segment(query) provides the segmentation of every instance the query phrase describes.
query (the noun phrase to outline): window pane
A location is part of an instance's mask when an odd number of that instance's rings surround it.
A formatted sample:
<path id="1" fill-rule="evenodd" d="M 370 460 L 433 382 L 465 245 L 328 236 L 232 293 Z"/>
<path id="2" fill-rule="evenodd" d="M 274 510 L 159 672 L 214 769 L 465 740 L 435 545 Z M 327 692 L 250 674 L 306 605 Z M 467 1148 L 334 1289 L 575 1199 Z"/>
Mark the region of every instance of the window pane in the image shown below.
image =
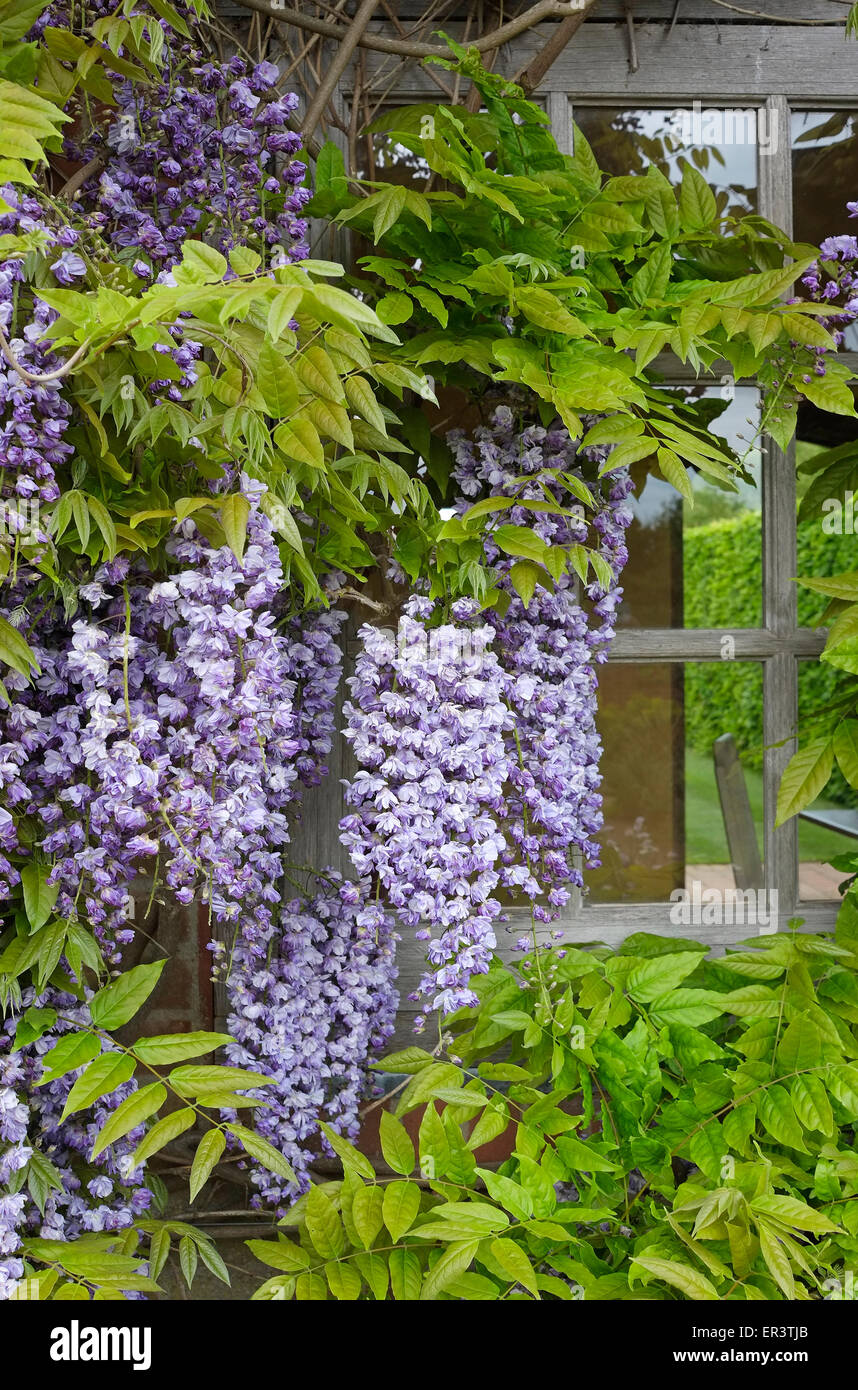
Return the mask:
<path id="1" fill-rule="evenodd" d="M 846 201 L 854 197 L 858 185 L 858 110 L 792 112 L 791 122 L 794 222 L 795 240 L 818 245 L 828 236 L 858 233 L 858 222 L 847 215 Z M 852 324 L 846 329 L 844 348 L 858 349 L 858 325 Z"/>
<path id="2" fill-rule="evenodd" d="M 797 530 L 797 575 L 824 579 L 855 569 L 856 501 L 858 497 L 858 426 L 853 419 L 826 414 L 807 403 L 799 409 L 796 450 L 798 469 L 799 520 Z M 858 821 L 858 796 L 836 769 L 820 796 L 799 819 L 799 898 L 806 901 L 838 899 L 837 886 L 846 876 L 827 862 L 834 856 L 858 849 L 858 841 L 838 833 L 843 818 L 854 827 Z M 856 686 L 854 676 L 823 661 L 809 659 L 798 662 L 799 728 L 805 743 L 815 734 L 813 719 L 832 701 Z M 798 625 L 815 627 L 827 609 L 826 597 L 798 586 Z M 831 476 L 819 471 L 816 461 L 822 451 L 851 441 L 856 441 L 853 464 L 836 464 Z"/>
<path id="3" fill-rule="evenodd" d="M 599 725 L 604 745 L 602 768 L 605 824 L 601 835 L 602 866 L 585 874 L 591 902 L 664 902 L 678 889 L 737 887 L 715 775 L 713 741 L 727 733 L 733 734 L 743 769 L 755 834 L 742 839 L 742 822 L 730 811 L 734 845 L 744 843 L 740 864 L 762 856 L 762 673 L 760 663 L 726 661 L 701 663 L 608 663 L 600 673 Z"/>
<path id="4" fill-rule="evenodd" d="M 839 900 L 838 886 L 849 875 L 829 862 L 838 855 L 858 853 L 858 797 L 835 765 L 831 778 L 819 796 L 799 817 L 799 899 L 803 901 Z M 854 684 L 854 679 L 822 662 L 814 660 L 802 660 L 799 664 L 799 726 L 806 742 L 811 735 L 808 719 L 839 692 Z"/>
<path id="5" fill-rule="evenodd" d="M 757 113 L 753 109 L 688 107 L 671 109 L 597 106 L 581 106 L 574 104 L 573 119 L 588 140 L 601 167 L 609 173 L 618 175 L 644 172 L 648 164 L 655 164 L 672 182 L 682 175 L 678 162 L 683 155 L 699 169 L 715 191 L 720 210 L 736 215 L 757 210 Z"/>
<path id="6" fill-rule="evenodd" d="M 737 454 L 744 457 L 748 480 L 738 482 L 738 492 L 727 491 L 691 469 L 694 505 L 683 500 L 665 481 L 648 474 L 643 463 L 632 468 L 638 486 L 632 504 L 634 519 L 628 534 L 629 561 L 623 575 L 624 599 L 618 614 L 618 626 L 631 628 L 652 627 L 756 627 L 762 624 L 762 564 L 760 461 L 758 450 L 747 451 L 759 425 L 759 393 L 753 386 L 724 387 L 735 394 L 724 406 L 719 385 L 682 388 L 684 396 L 711 403 L 721 411 L 710 423 L 711 432 L 726 439 Z"/>
<path id="7" fill-rule="evenodd" d="M 421 188 L 431 175 L 431 170 L 422 156 L 409 149 L 384 132 L 376 132 L 365 137 L 358 145 L 360 165 L 357 171 L 357 177 Z"/>

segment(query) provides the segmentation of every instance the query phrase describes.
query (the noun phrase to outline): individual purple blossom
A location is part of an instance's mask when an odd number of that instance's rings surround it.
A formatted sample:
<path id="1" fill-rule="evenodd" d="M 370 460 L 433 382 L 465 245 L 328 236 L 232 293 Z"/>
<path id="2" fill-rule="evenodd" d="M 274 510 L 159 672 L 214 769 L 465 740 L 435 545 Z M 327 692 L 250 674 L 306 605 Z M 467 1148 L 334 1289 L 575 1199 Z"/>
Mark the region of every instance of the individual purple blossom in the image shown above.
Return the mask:
<path id="1" fill-rule="evenodd" d="M 80 255 L 70 251 L 64 250 L 57 261 L 53 262 L 50 268 L 59 284 L 65 286 L 71 285 L 75 279 L 79 279 L 86 275 L 87 269 L 86 263 Z"/>
<path id="2" fill-rule="evenodd" d="M 858 237 L 847 233 L 826 238 L 820 243 L 820 258 L 812 263 L 801 278 L 802 283 L 810 292 L 811 300 L 833 307 L 837 312 L 827 314 L 822 323 L 831 331 L 836 348 L 843 346 L 846 329 L 858 319 Z M 814 375 L 824 376 L 827 370 L 826 359 L 828 350 L 823 346 L 812 349 Z M 850 217 L 858 216 L 858 201 L 845 204 Z M 803 378 L 806 384 L 813 377 L 806 373 Z"/>

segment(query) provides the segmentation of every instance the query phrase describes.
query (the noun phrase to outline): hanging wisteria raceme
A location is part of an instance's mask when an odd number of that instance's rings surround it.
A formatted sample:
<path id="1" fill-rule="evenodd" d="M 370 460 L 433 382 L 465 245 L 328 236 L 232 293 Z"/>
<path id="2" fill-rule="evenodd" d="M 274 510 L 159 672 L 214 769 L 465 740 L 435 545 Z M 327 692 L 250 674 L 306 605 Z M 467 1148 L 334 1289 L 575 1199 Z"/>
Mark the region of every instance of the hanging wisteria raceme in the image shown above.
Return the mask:
<path id="1" fill-rule="evenodd" d="M 89 209 L 86 220 L 91 229 L 105 235 L 141 280 L 167 279 L 187 237 L 205 238 L 224 252 L 235 246 L 252 246 L 272 265 L 301 259 L 309 254 L 306 220 L 299 216 L 311 193 L 301 185 L 307 165 L 291 157 L 300 150 L 301 137 L 288 127 L 298 99 L 291 92 L 280 98 L 273 89 L 278 77 L 276 65 L 266 61 L 250 68 L 237 56 L 219 66 L 175 41 L 165 49 L 171 55 L 164 81 L 151 94 L 129 82 L 117 92 L 119 113 L 102 148 L 97 140 L 75 154 L 85 161 L 101 156 L 106 168 L 81 188 L 80 201 Z M 170 337 L 155 349 L 171 357 L 183 374 L 177 382 L 167 377 L 149 383 L 155 397 L 179 402 L 197 379 L 194 367 L 203 345 L 186 335 L 180 319 L 170 330 Z"/>
<path id="2" fill-rule="evenodd" d="M 387 902 L 426 945 L 430 966 L 416 994 L 445 1013 L 476 1002 L 469 978 L 487 970 L 503 911 L 497 893 L 501 889 L 529 900 L 534 922 L 550 922 L 568 901 L 570 887 L 583 884 L 581 868 L 599 865 L 595 836 L 602 825 L 599 764 L 601 746 L 595 721 L 598 663 L 605 659 L 621 594 L 617 581 L 627 557 L 624 534 L 631 520 L 629 473 L 618 469 L 594 485 L 597 505 L 592 520 L 608 583 L 592 582 L 579 600 L 573 576 L 562 575 L 551 590 L 539 587 L 526 605 L 510 580 L 514 562 L 488 536 L 485 551 L 510 599 L 505 613 L 489 609 L 477 626 L 477 605 L 463 599 L 451 607 L 452 623 L 438 623 L 440 605 L 419 597 L 409 600 L 397 634 L 366 626 L 345 712 L 347 728 L 360 768 L 345 792 L 355 811 L 341 820 L 341 836 L 359 873 L 375 875 Z M 594 473 L 605 451 L 581 452 L 564 428 L 517 427 L 513 411 L 502 406 L 472 441 L 458 432 L 451 437 L 463 512 L 480 493 L 516 499 L 502 514 L 503 522 L 528 527 L 546 542 L 565 547 L 588 540 L 588 528 L 568 477 Z M 557 505 L 555 513 L 527 506 L 549 498 Z"/>
<path id="3" fill-rule="evenodd" d="M 281 904 L 264 938 L 240 932 L 232 949 L 228 978 L 231 1012 L 227 1025 L 236 1042 L 226 1048 L 230 1063 L 264 1072 L 276 1083 L 257 1094 L 266 1104 L 254 1114 L 255 1129 L 284 1155 L 297 1176 L 294 1184 L 255 1164 L 251 1177 L 257 1190 L 251 1205 L 273 1205 L 282 1211 L 308 1185 L 309 1147 L 322 1117 L 341 1133 L 354 1137 L 359 1129 L 358 1106 L 367 1089 L 367 1061 L 392 1034 L 398 998 L 394 985 L 394 935 L 390 915 L 370 897 L 367 882 L 346 882 L 330 871 L 315 879 L 308 892 Z"/>
<path id="4" fill-rule="evenodd" d="M 390 907 L 425 942 L 432 969 L 422 979 L 418 994 L 446 1013 L 475 1002 L 470 977 L 487 970 L 496 944 L 495 925 L 502 908 L 494 895 L 506 841 L 499 822 L 505 808 L 504 786 L 510 776 L 512 720 L 506 697 L 508 678 L 487 644 L 492 631 L 476 619 L 477 605 L 466 598 L 451 605 L 453 622 L 430 626 L 437 605 L 416 596 L 407 603 L 396 634 L 367 625 L 360 632 L 363 644 L 350 685 L 351 699 L 344 707 L 346 730 L 361 769 L 346 789 L 346 800 L 355 810 L 340 821 L 341 836 L 359 873 L 376 878 Z"/>
<path id="5" fill-rule="evenodd" d="M 248 542 L 240 563 L 227 547 L 213 548 L 188 521 L 179 529 L 184 533 L 168 546 L 179 569 L 171 579 L 154 585 L 148 595 L 150 610 L 169 636 L 171 651 L 161 654 L 153 672 L 153 686 L 164 729 L 164 748 L 169 770 L 160 816 L 165 878 L 179 901 L 188 902 L 200 891 L 219 922 L 237 922 L 244 902 L 250 897 L 266 919 L 277 896 L 276 884 L 289 835 L 287 811 L 295 796 L 295 757 L 299 750 L 291 700 L 294 686 L 286 671 L 287 639 L 276 631 L 273 604 L 283 581 L 281 560 L 269 521 L 254 505 L 248 519 Z M 246 491 L 256 499 L 263 490 L 244 480 Z M 241 930 L 252 933 L 257 928 L 245 913 Z"/>
<path id="6" fill-rule="evenodd" d="M 602 747 L 596 725 L 597 665 L 605 660 L 622 591 L 617 582 L 627 559 L 625 532 L 633 517 L 627 501 L 632 485 L 627 469 L 608 473 L 597 483 L 591 481 L 608 450 L 596 448 L 580 452 L 565 427 L 518 426 L 510 407 L 498 408 L 489 427 L 476 430 L 473 440 L 456 431 L 449 439 L 455 456 L 454 476 L 464 494 L 458 508 L 463 512 L 480 493 L 515 498 L 515 505 L 501 513 L 503 522 L 526 527 L 552 546 L 568 546 L 589 540 L 584 510 L 563 476 L 587 477 L 597 505 L 589 520 L 611 581 L 605 586 L 593 581 L 579 598 L 574 574 L 561 574 L 551 591 L 539 586 L 526 606 L 509 577 L 515 563 L 487 535 L 486 551 L 510 600 L 505 611 L 493 609 L 486 614 L 499 664 L 509 674 L 508 696 L 514 716 L 515 739 L 504 820 L 511 843 L 503 854 L 502 886 L 529 898 L 536 922 L 552 921 L 569 899 L 569 888 L 583 885 L 582 869 L 599 866 L 597 836 L 602 824 L 599 765 Z M 528 507 L 530 501 L 543 505 L 552 497 L 559 508 L 557 513 Z"/>
<path id="7" fill-rule="evenodd" d="M 337 699 L 342 673 L 342 650 L 337 639 L 347 616 L 343 610 L 318 608 L 291 618 L 285 626 L 287 675 L 297 684 L 293 702 L 296 738 L 300 741 L 295 760 L 296 773 L 305 787 L 317 786 L 328 772 L 327 759 L 331 752 L 337 727 L 338 706 Z"/>
<path id="8" fill-rule="evenodd" d="M 0 712 L 0 771 L 5 803 L 43 827 L 35 846 L 53 865 L 48 878 L 58 886 L 57 914 L 92 927 L 108 962 L 116 966 L 134 931 L 127 919 L 127 895 L 136 875 L 146 867 L 182 901 L 207 901 L 219 935 L 214 954 L 227 988 L 238 1050 L 256 1046 L 256 1063 L 277 1084 L 266 1089 L 260 1129 L 292 1158 L 303 1187 L 307 1168 L 302 1146 L 316 1129 L 322 1107 L 334 1125 L 353 1132 L 369 1054 L 389 1035 L 395 1000 L 391 923 L 362 887 L 343 883 L 298 906 L 286 863 L 290 823 L 301 788 L 320 781 L 333 738 L 341 653 L 335 639 L 345 615 L 324 608 L 276 628 L 276 609 L 284 577 L 270 522 L 257 505 L 263 489 L 243 476 L 242 487 L 251 504 L 241 562 L 228 547 L 213 547 L 188 519 L 167 547 L 176 568 L 171 579 L 153 585 L 147 571 L 121 558 L 102 567 L 80 593 L 90 615 L 69 623 L 56 605 L 44 603 L 31 636 L 42 671 L 31 685 L 12 673 L 10 707 Z M 291 1191 L 258 1167 L 253 1178 L 281 1206 Z M 3 817 L 3 845 L 16 850 L 15 819 Z M 257 1019 L 269 1020 L 260 1046 Z M 18 874 L 9 861 L 9 889 Z M 21 585 L 12 596 L 24 606 Z"/>
<path id="9" fill-rule="evenodd" d="M 108 167 L 85 193 L 96 207 L 89 217 L 90 226 L 107 232 L 116 246 L 132 253 L 134 270 L 142 279 L 170 266 L 180 256 L 183 239 L 206 237 L 223 250 L 248 243 L 269 254 L 279 248 L 288 261 L 307 257 L 306 222 L 299 216 L 311 193 L 301 186 L 307 165 L 292 157 L 301 148 L 300 136 L 288 127 L 298 102 L 293 93 L 280 97 L 272 90 L 279 74 L 269 61 L 251 67 L 234 57 L 222 65 L 204 61 L 189 67 L 179 81 L 169 79 L 148 94 L 132 83 L 118 92 L 119 114 L 108 135 Z M 90 159 L 97 151 L 93 145 L 84 152 Z"/>
<path id="10" fill-rule="evenodd" d="M 158 710 L 168 723 L 166 746 L 170 770 L 163 805 L 162 851 L 167 882 L 183 902 L 196 893 L 208 902 L 220 934 L 212 949 L 229 998 L 230 1061 L 255 1067 L 273 1079 L 253 1123 L 293 1163 L 297 1186 L 253 1164 L 258 1200 L 283 1206 L 307 1186 L 307 1145 L 323 1112 L 342 1132 L 356 1132 L 358 1102 L 365 1089 L 367 1057 L 389 1037 L 396 1004 L 391 926 L 382 908 L 366 899 L 366 886 L 337 882 L 313 892 L 307 902 L 294 898 L 286 854 L 298 780 L 309 786 L 319 782 L 332 741 L 341 656 L 335 637 L 345 615 L 325 610 L 288 623 L 285 636 L 275 630 L 273 608 L 283 585 L 282 567 L 269 520 L 256 505 L 262 490 L 243 477 L 242 488 L 253 504 L 248 522 L 248 542 L 240 564 L 227 548 L 213 549 L 186 522 L 184 538 L 170 547 L 183 570 L 150 591 L 151 606 L 169 634 L 172 651 L 155 668 Z"/>
<path id="11" fill-rule="evenodd" d="M 54 472 L 70 459 L 74 449 L 64 439 L 72 412 L 57 382 L 30 383 L 4 359 L 0 375 L 0 499 L 4 504 L 4 522 L 9 529 L 38 531 L 37 505 L 55 501 L 60 496 Z M 15 358 L 28 373 L 43 376 L 60 365 L 43 338 L 56 314 L 37 296 L 25 297 L 21 293 L 25 280 L 22 258 L 16 256 L 0 261 L 0 326 Z M 48 254 L 51 271 L 59 284 L 67 284 L 78 270 L 76 253 L 72 250 L 77 236 L 71 228 L 53 232 L 45 222 L 44 210 L 38 200 L 6 184 L 0 188 L 0 201 L 9 207 L 0 217 L 0 235 L 28 236 Z"/>
<path id="12" fill-rule="evenodd" d="M 112 1111 L 135 1089 L 136 1082 L 126 1082 L 109 1097 L 61 1121 L 61 1115 L 80 1068 L 43 1085 L 43 1056 L 62 1035 L 88 1026 L 90 1019 L 86 1004 L 49 985 L 38 997 L 32 988 L 24 990 L 20 1009 L 50 1009 L 58 1015 L 49 1035 L 15 1049 L 16 1019 L 0 1020 L 0 1190 L 7 1189 L 0 1197 L 0 1301 L 7 1299 L 17 1290 L 24 1271 L 20 1244 L 27 1235 L 53 1240 L 69 1240 L 84 1232 L 124 1231 L 149 1209 L 152 1199 L 140 1166 L 133 1163 L 133 1152 L 144 1131 L 139 1127 L 105 1149 L 93 1162 L 90 1157 L 98 1132 Z M 20 1190 L 15 1190 L 23 1169 L 28 1179 Z"/>
<path id="13" fill-rule="evenodd" d="M 121 950 L 134 936 L 128 921 L 128 891 L 135 876 L 158 851 L 151 832 L 163 791 L 166 763 L 159 726 L 145 674 L 158 654 L 155 645 L 130 629 L 131 604 L 139 598 L 139 586 L 128 582 L 128 561 L 122 557 L 103 567 L 81 593 L 92 614 L 69 623 L 60 609 L 46 607 L 33 633 L 41 670 L 32 687 L 16 681 L 16 696 L 6 717 L 11 731 L 28 725 L 29 766 L 25 773 L 30 797 L 26 810 L 43 828 L 36 845 L 52 865 L 48 880 L 58 886 L 56 912 L 69 921 L 80 919 L 93 931 L 108 964 L 119 965 Z"/>

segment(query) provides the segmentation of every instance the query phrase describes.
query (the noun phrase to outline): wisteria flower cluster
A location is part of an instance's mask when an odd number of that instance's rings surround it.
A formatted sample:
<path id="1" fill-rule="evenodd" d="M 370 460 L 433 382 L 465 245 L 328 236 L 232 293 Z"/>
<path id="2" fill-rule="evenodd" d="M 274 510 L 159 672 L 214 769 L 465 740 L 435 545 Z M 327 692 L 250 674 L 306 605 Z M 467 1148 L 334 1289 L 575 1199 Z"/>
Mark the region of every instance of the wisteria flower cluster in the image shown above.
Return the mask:
<path id="1" fill-rule="evenodd" d="M 356 1131 L 358 1103 L 365 1089 L 367 1056 L 390 1034 L 396 1005 L 391 924 L 384 911 L 367 900 L 365 885 L 318 886 L 306 901 L 294 896 L 285 855 L 299 782 L 310 787 L 320 781 L 332 743 L 341 654 L 334 638 L 344 615 L 327 611 L 289 622 L 283 636 L 274 628 L 274 604 L 283 587 L 282 567 L 269 520 L 255 505 L 248 522 L 248 543 L 240 566 L 227 548 L 215 550 L 191 534 L 173 546 L 175 558 L 188 567 L 150 591 L 152 607 L 169 634 L 173 651 L 156 669 L 159 711 L 167 720 L 168 787 L 163 803 L 162 853 L 166 855 L 166 881 L 182 902 L 197 894 L 208 901 L 219 935 L 213 946 L 216 967 L 225 980 L 230 1005 L 228 1058 L 239 1065 L 253 1065 L 273 1078 L 255 1125 L 293 1164 L 301 1191 L 307 1186 L 308 1143 L 323 1112 L 346 1133 Z M 256 1164 L 252 1175 L 261 1200 L 283 1205 L 298 1192 Z M 260 490 L 243 478 L 244 492 L 257 501 Z"/>
<path id="2" fill-rule="evenodd" d="M 520 891 L 532 901 L 534 918 L 545 923 L 556 916 L 569 899 L 569 886 L 583 886 L 582 868 L 599 866 L 596 836 L 602 825 L 599 764 L 602 748 L 596 724 L 598 665 L 606 659 L 622 594 L 619 579 L 628 557 L 624 536 L 633 516 L 627 501 L 633 485 L 626 469 L 610 472 L 597 484 L 592 480 L 608 451 L 598 448 L 580 451 L 563 426 L 550 429 L 532 425 L 520 430 L 510 407 L 499 407 L 489 427 L 478 430 L 473 440 L 454 433 L 455 476 L 463 494 L 460 511 L 481 491 L 516 498 L 516 505 L 504 514 L 504 520 L 528 527 L 546 543 L 564 547 L 588 540 L 588 525 L 562 475 L 584 475 L 598 502 L 591 519 L 598 550 L 608 565 L 612 583 L 604 589 L 595 580 L 579 595 L 574 574 L 561 574 L 552 591 L 539 587 L 526 607 L 509 580 L 513 562 L 487 537 L 486 550 L 510 599 L 504 614 L 494 608 L 487 615 L 499 661 L 510 677 L 509 695 L 517 736 L 505 817 L 512 846 L 505 852 L 501 880 L 507 889 Z M 553 496 L 560 512 L 529 509 L 528 501 L 543 502 Z"/>
<path id="3" fill-rule="evenodd" d="M 162 807 L 162 842 L 167 856 L 166 880 L 180 901 L 188 902 L 201 890 L 219 920 L 237 922 L 242 902 L 250 896 L 263 902 L 279 876 L 282 850 L 289 838 L 287 809 L 294 796 L 296 741 L 293 736 L 292 683 L 286 675 L 285 639 L 276 632 L 273 604 L 283 580 L 279 555 L 267 517 L 254 508 L 248 522 L 248 543 L 241 564 L 226 546 L 215 550 L 200 536 L 192 522 L 182 525 L 183 535 L 169 546 L 179 568 L 174 577 L 151 587 L 148 597 L 152 612 L 168 634 L 172 652 L 162 655 L 153 673 L 169 771 Z"/>
<path id="4" fill-rule="evenodd" d="M 28 524 L 27 501 L 50 503 L 59 497 L 55 471 L 68 460 L 74 451 L 65 438 L 72 410 L 62 394 L 59 382 L 30 383 L 4 359 L 0 375 L 0 500 L 13 505 L 4 506 L 4 519 L 8 528 L 23 530 Z M 0 262 L 0 326 L 15 358 L 28 373 L 37 376 L 49 374 L 60 365 L 44 337 L 56 315 L 38 296 L 22 294 L 25 281 L 23 258 L 15 255 Z M 78 271 L 78 258 L 72 249 L 78 236 L 71 227 L 54 232 L 45 221 L 44 209 L 37 199 L 7 185 L 0 187 L 0 235 L 28 236 L 46 252 L 55 280 L 66 285 Z"/>
<path id="5" fill-rule="evenodd" d="M 600 743 L 595 720 L 598 663 L 605 658 L 621 593 L 617 580 L 627 558 L 624 533 L 631 520 L 628 472 L 619 470 L 605 477 L 592 525 L 612 579 L 607 589 L 594 582 L 579 599 L 572 579 L 563 575 L 552 592 L 539 588 L 526 607 L 509 580 L 513 563 L 488 536 L 485 550 L 510 598 L 505 614 L 490 609 L 478 626 L 476 604 L 462 599 L 452 606 L 450 623 L 439 622 L 438 605 L 419 596 L 408 601 L 397 634 L 366 625 L 344 716 L 360 769 L 345 793 L 356 810 L 341 821 L 341 835 L 359 872 L 375 875 L 389 904 L 427 945 L 430 965 L 417 994 L 445 1013 L 476 1002 L 469 978 L 488 969 L 502 912 L 500 890 L 529 899 L 534 922 L 553 920 L 569 899 L 569 886 L 583 884 L 580 863 L 599 864 L 594 836 L 601 826 Z M 502 406 L 472 441 L 458 432 L 452 438 L 463 511 L 478 493 L 516 497 L 503 519 L 530 527 L 547 542 L 565 546 L 587 539 L 588 526 L 572 512 L 573 495 L 560 477 L 602 460 L 602 452 L 581 456 L 565 428 L 517 427 L 512 410 Z M 557 501 L 556 514 L 528 507 L 528 501 L 545 502 L 546 493 Z"/>
<path id="6" fill-rule="evenodd" d="M 294 736 L 298 743 L 294 766 L 303 787 L 317 786 L 328 773 L 327 760 L 331 752 L 338 726 L 338 696 L 342 673 L 342 650 L 337 640 L 346 618 L 344 611 L 334 608 L 317 608 L 290 618 L 283 629 L 288 640 L 285 649 L 286 671 L 296 687 L 293 698 Z"/>
<path id="7" fill-rule="evenodd" d="M 498 867 L 506 842 L 500 823 L 511 764 L 506 736 L 512 732 L 512 719 L 504 697 L 507 680 L 496 656 L 487 649 L 488 631 L 474 623 L 477 605 L 466 599 L 453 604 L 453 622 L 428 629 L 436 605 L 417 596 L 408 601 L 396 635 L 367 625 L 360 631 L 364 646 L 349 684 L 352 698 L 344 707 L 346 730 L 361 769 L 346 789 L 346 800 L 357 809 L 340 821 L 341 836 L 359 873 L 375 875 L 388 903 L 426 946 L 433 971 L 425 976 L 418 991 L 446 1013 L 475 1001 L 469 977 L 487 971 L 496 943 L 494 925 L 502 908 L 493 894 L 499 882 Z"/>
<path id="8" fill-rule="evenodd" d="M 31 987 L 24 991 L 21 1008 L 52 1008 L 59 1016 L 50 1035 L 14 1050 L 15 1019 L 9 1018 L 0 1024 L 0 1190 L 6 1190 L 0 1197 L 0 1302 L 10 1297 L 25 1271 L 20 1253 L 22 1239 L 31 1234 L 54 1240 L 69 1240 L 81 1233 L 125 1230 L 149 1209 L 153 1199 L 140 1166 L 133 1163 L 133 1152 L 143 1133 L 137 1128 L 91 1161 L 90 1155 L 98 1132 L 113 1109 L 134 1090 L 136 1082 L 127 1082 L 103 1101 L 60 1122 L 60 1117 L 79 1070 L 42 1085 L 44 1055 L 61 1034 L 88 1026 L 88 1007 L 67 993 L 49 987 L 37 997 Z M 27 1169 L 36 1154 L 40 1161 L 45 1193 L 38 1203 L 26 1185 Z"/>
<path id="9" fill-rule="evenodd" d="M 308 166 L 297 158 L 302 139 L 289 125 L 298 104 L 295 94 L 277 94 L 278 69 L 270 60 L 251 65 L 237 55 L 218 63 L 178 35 L 166 21 L 151 18 L 164 32 L 161 80 L 150 87 L 130 80 L 118 86 L 116 115 L 105 135 L 96 131 L 87 139 L 68 138 L 66 153 L 84 163 L 97 159 L 102 166 L 82 187 L 79 197 L 88 227 L 105 236 L 141 279 L 147 280 L 178 261 L 185 238 L 205 238 L 225 251 L 236 245 L 253 245 L 259 252 L 294 260 L 307 256 L 307 223 L 300 215 L 311 194 L 302 185 Z M 106 0 L 86 0 L 83 27 L 115 10 Z M 49 11 L 48 23 L 70 28 L 68 0 L 62 0 Z M 80 6 L 75 6 L 77 23 L 81 23 Z"/>
<path id="10" fill-rule="evenodd" d="M 75 619 L 69 632 L 61 620 L 38 651 L 43 672 L 35 687 L 61 699 L 60 706 L 40 718 L 30 742 L 41 737 L 40 817 L 49 831 L 38 847 L 56 860 L 51 878 L 60 885 L 57 911 L 72 917 L 80 905 L 113 964 L 133 934 L 123 919 L 128 887 L 141 863 L 159 856 L 164 880 L 182 903 L 201 891 L 218 920 L 235 921 L 244 898 L 261 894 L 280 868 L 279 852 L 289 839 L 285 810 L 292 798 L 298 741 L 292 737 L 291 683 L 286 674 L 286 640 L 277 634 L 271 606 L 283 576 L 268 520 L 256 510 L 249 519 L 249 542 L 241 565 L 227 547 L 211 548 L 190 521 L 167 547 L 178 568 L 171 580 L 153 584 L 146 570 L 130 577 L 125 557 L 106 565 L 80 592 L 92 612 L 91 620 Z"/>
<path id="11" fill-rule="evenodd" d="M 257 1189 L 252 1205 L 273 1205 L 282 1211 L 308 1184 L 309 1145 L 317 1134 L 320 1115 L 342 1133 L 354 1137 L 359 1130 L 358 1106 L 366 1092 L 367 1058 L 382 1048 L 392 1032 L 398 999 L 394 984 L 395 935 L 390 914 L 371 898 L 367 881 L 347 882 L 331 872 L 316 879 L 309 892 L 283 902 L 264 933 L 240 933 L 233 949 L 228 978 L 232 1011 L 227 1024 L 236 1041 L 226 1049 L 232 1064 L 254 1068 L 272 1077 L 275 1083 L 258 1095 L 267 1104 L 255 1114 L 255 1128 L 281 1151 L 296 1171 L 297 1186 L 256 1165 L 251 1178 Z"/>
<path id="12" fill-rule="evenodd" d="M 207 542 L 190 519 L 167 546 L 174 568 L 171 579 L 153 584 L 147 571 L 121 558 L 102 567 L 80 593 L 92 616 L 68 621 L 53 605 L 46 605 L 33 637 L 41 671 L 32 686 L 13 674 L 10 706 L 1 712 L 0 772 L 6 804 L 42 826 L 35 847 L 53 863 L 49 879 L 58 885 L 57 912 L 65 918 L 83 917 L 114 967 L 134 932 L 126 917 L 129 888 L 146 866 L 179 902 L 207 901 L 216 933 L 215 962 L 228 990 L 239 1053 L 257 1045 L 257 1064 L 278 1083 L 266 1090 L 265 1133 L 289 1151 L 303 1175 L 302 1145 L 316 1128 L 323 1101 L 334 1124 L 354 1128 L 368 1054 L 387 1034 L 395 1003 L 390 923 L 355 884 L 298 905 L 286 873 L 290 825 L 303 787 L 319 782 L 333 741 L 341 656 L 335 637 L 345 615 L 326 609 L 277 624 L 284 575 L 271 524 L 258 505 L 263 489 L 244 476 L 242 486 L 251 503 L 243 558 Z M 2 826 L 3 845 L 17 849 L 12 815 Z M 258 1018 L 270 1024 L 260 1045 Z M 17 873 L 7 855 L 9 887 Z M 294 1050 L 305 1057 L 300 1079 Z M 274 1190 L 261 1168 L 255 1178 Z M 284 980 L 295 986 L 287 1005 Z"/>

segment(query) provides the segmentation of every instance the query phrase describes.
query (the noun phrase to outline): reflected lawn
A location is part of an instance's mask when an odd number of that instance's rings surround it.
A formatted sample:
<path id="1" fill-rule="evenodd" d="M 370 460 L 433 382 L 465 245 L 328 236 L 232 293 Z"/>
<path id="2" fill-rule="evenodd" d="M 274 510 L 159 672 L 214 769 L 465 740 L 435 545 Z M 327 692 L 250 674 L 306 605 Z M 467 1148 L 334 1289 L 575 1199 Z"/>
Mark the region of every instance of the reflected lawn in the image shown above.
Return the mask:
<path id="1" fill-rule="evenodd" d="M 686 863 L 729 863 L 726 838 L 715 778 L 712 758 L 688 749 L 685 758 L 686 828 Z M 828 861 L 833 855 L 847 851 L 858 852 L 858 841 L 800 820 L 799 825 L 799 856 L 802 861 Z M 763 804 L 762 774 L 752 769 L 745 769 L 745 778 L 753 816 L 761 839 Z M 834 804 L 821 797 L 815 804 L 816 809 L 835 809 Z"/>

